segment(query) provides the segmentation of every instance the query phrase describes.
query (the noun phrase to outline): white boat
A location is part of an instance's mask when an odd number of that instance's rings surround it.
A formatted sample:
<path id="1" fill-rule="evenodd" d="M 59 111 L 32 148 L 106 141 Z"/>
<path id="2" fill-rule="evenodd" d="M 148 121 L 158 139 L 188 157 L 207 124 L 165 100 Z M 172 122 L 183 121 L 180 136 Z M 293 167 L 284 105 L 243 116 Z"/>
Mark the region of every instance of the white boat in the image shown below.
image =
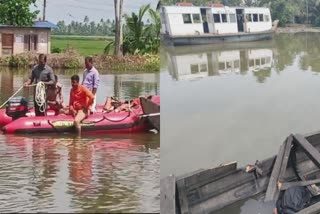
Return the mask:
<path id="1" fill-rule="evenodd" d="M 193 45 L 208 44 L 226 42 L 244 42 L 271 39 L 276 26 L 273 27 L 271 16 L 269 8 L 261 7 L 230 7 L 219 4 L 212 4 L 203 7 L 190 5 L 184 3 L 183 6 L 164 6 L 160 8 L 161 28 L 161 35 L 163 42 L 167 45 L 177 46 L 188 45 Z"/>

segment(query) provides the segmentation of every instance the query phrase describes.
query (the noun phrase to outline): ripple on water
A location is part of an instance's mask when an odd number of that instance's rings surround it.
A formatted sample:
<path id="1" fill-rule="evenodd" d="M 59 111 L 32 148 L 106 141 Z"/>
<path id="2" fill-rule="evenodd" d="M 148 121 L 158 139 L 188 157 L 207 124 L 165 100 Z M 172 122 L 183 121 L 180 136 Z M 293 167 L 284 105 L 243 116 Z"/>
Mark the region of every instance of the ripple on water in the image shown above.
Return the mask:
<path id="1" fill-rule="evenodd" d="M 148 135 L 144 138 L 140 136 L 136 139 L 132 138 L 127 139 L 104 137 L 100 139 L 81 139 L 62 137 L 52 137 L 48 139 L 41 137 L 11 137 L 7 140 L 5 136 L 0 136 L 0 210 L 6 212 L 105 212 L 109 211 L 136 212 L 159 212 L 160 208 L 159 196 L 160 192 L 159 184 L 160 172 L 160 148 L 151 144 L 159 144 L 158 139 Z M 151 150 L 150 145 L 154 147 Z"/>

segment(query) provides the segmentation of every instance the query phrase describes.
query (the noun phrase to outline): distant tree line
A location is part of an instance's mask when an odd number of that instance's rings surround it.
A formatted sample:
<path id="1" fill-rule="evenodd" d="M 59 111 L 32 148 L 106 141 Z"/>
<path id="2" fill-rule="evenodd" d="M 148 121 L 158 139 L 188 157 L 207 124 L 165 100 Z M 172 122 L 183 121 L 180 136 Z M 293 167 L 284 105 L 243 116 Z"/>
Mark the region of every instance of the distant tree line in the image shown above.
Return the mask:
<path id="1" fill-rule="evenodd" d="M 88 16 L 85 16 L 84 20 L 83 22 L 73 21 L 69 24 L 67 24 L 63 21 L 59 21 L 57 24 L 57 29 L 53 30 L 53 34 L 60 35 L 81 35 L 88 36 L 86 35 L 99 36 L 114 36 L 115 26 L 115 21 L 109 19 L 105 20 L 101 19 L 100 22 L 97 23 L 93 21 L 90 22 Z"/>
<path id="2" fill-rule="evenodd" d="M 182 0 L 185 2 L 191 2 L 195 5 L 198 6 L 202 5 L 203 7 L 209 3 L 221 3 L 227 6 L 250 6 L 248 7 L 257 6 L 262 6 L 270 8 L 271 14 L 273 20 L 279 20 L 279 25 L 284 26 L 288 24 L 309 24 L 320 27 L 320 0 L 214 0 L 210 1 L 204 0 Z M 175 5 L 180 0 L 160 0 L 160 5 L 164 6 L 167 5 Z"/>

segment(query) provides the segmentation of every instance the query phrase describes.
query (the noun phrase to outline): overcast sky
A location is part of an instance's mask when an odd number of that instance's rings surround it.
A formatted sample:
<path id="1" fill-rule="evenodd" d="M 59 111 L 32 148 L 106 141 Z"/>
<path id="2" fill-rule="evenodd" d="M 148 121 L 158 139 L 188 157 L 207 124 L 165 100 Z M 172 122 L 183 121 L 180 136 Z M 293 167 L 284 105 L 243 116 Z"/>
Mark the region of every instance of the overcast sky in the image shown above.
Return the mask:
<path id="1" fill-rule="evenodd" d="M 114 19 L 114 0 L 47 0 L 46 20 L 50 21 L 56 24 L 58 21 L 63 20 L 67 23 L 69 23 L 73 20 L 78 21 L 83 21 L 85 16 L 87 15 L 90 21 L 100 21 L 102 17 L 104 20 L 109 19 Z M 158 0 L 123 0 L 123 6 L 124 12 L 130 13 L 133 12 L 138 12 L 141 6 L 150 3 L 151 7 L 155 9 L 157 4 Z M 40 10 L 38 17 L 42 17 L 43 0 L 37 0 L 37 8 L 31 6 L 32 10 L 36 9 Z"/>

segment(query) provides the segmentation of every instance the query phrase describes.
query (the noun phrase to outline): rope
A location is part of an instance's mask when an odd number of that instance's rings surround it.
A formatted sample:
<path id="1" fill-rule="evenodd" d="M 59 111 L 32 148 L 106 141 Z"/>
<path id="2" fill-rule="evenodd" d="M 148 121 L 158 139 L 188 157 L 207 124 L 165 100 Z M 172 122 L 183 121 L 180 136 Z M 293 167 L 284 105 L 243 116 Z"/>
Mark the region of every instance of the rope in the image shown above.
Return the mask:
<path id="1" fill-rule="evenodd" d="M 45 112 L 47 106 L 46 99 L 46 84 L 45 86 L 44 82 L 40 81 L 41 82 L 38 82 L 36 86 L 35 97 L 35 101 L 39 107 L 39 111 L 41 112 Z"/>

